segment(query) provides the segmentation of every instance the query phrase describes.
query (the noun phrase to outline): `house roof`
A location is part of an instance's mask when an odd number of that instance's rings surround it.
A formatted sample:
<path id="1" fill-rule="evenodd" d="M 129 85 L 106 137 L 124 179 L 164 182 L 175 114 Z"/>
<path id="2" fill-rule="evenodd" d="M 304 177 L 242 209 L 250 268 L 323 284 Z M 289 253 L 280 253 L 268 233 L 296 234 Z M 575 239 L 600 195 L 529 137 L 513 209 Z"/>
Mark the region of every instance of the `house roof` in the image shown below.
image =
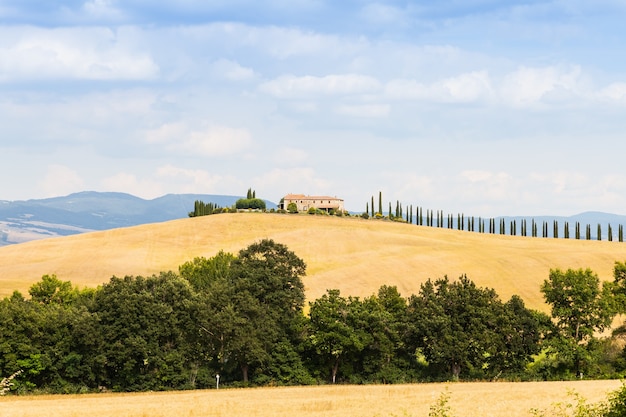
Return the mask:
<path id="1" fill-rule="evenodd" d="M 336 200 L 343 201 L 343 199 L 335 197 L 329 196 L 310 196 L 302 194 L 289 194 L 284 197 L 284 200 L 295 200 L 299 199 L 314 200 Z"/>

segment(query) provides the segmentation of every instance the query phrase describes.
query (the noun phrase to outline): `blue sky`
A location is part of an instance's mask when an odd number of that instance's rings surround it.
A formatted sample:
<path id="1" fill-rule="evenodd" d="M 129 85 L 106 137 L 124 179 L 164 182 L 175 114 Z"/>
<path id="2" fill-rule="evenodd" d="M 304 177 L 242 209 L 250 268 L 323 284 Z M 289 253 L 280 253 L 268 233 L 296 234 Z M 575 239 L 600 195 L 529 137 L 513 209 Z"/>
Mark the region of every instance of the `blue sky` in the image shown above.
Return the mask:
<path id="1" fill-rule="evenodd" d="M 43 2 L 22 0 L 0 0 L 0 174 L 3 178 L 0 200 L 18 200 L 62 195 L 85 190 L 127 192 L 147 199 L 170 193 L 244 194 L 252 186 L 258 196 L 277 202 L 287 192 L 342 196 L 349 210 L 362 211 L 372 196 L 382 190 L 383 200 L 480 216 L 519 215 L 569 215 L 592 210 L 626 214 L 626 140 L 626 29 L 626 0 L 542 1 L 455 0 L 444 2 L 281 0 L 180 1 L 108 0 Z"/>

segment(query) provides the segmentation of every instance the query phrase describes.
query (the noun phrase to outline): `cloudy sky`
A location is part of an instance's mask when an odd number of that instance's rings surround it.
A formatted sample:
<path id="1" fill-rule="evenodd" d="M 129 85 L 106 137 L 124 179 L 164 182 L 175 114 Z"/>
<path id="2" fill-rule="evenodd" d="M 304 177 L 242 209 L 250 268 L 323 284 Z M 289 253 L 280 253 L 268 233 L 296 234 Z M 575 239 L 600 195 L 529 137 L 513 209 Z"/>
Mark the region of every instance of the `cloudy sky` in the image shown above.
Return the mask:
<path id="1" fill-rule="evenodd" d="M 363 211 L 367 202 L 381 190 L 384 201 L 479 216 L 520 215 L 569 215 L 592 210 L 626 214 L 626 29 L 626 0 L 451 0 L 447 1 L 217 0 L 62 0 L 56 1 L 0 0 L 0 200 L 17 200 L 64 195 L 85 190 L 126 192 L 148 199 L 171 193 L 198 193 L 242 195 L 252 186 L 258 196 L 277 202 L 288 192 L 342 196 L 349 210 Z"/>

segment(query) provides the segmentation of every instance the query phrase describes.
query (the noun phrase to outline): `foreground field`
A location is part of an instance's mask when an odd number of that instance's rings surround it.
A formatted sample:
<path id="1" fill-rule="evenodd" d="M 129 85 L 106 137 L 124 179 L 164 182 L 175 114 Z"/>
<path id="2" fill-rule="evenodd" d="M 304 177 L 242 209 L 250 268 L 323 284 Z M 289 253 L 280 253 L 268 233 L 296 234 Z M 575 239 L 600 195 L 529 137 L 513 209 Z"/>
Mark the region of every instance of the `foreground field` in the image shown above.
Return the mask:
<path id="1" fill-rule="evenodd" d="M 117 417 L 164 416 L 214 417 L 253 416 L 300 417 L 343 416 L 347 417 L 428 416 L 429 407 L 447 390 L 450 396 L 449 403 L 453 415 L 459 417 L 527 417 L 531 408 L 545 409 L 557 402 L 569 401 L 568 392 L 574 391 L 592 403 L 605 400 L 608 393 L 621 387 L 620 381 L 606 381 L 539 382 L 519 383 L 465 383 L 365 386 L 334 386 L 216 390 L 155 393 L 17 397 L 0 397 L 0 416 L 15 417 L 69 417 L 112 416 Z"/>
<path id="2" fill-rule="evenodd" d="M 307 263 L 307 275 L 304 280 L 309 301 L 318 298 L 329 288 L 337 288 L 345 295 L 367 296 L 373 294 L 382 284 L 395 285 L 403 295 L 416 294 L 424 280 L 447 276 L 455 278 L 464 273 L 479 286 L 494 288 L 505 301 L 513 294 L 519 294 L 531 308 L 547 310 L 539 289 L 551 268 L 590 268 L 604 280 L 612 279 L 612 272 L 615 261 L 626 261 L 626 243 L 521 237 L 483 234 L 381 221 L 323 216 L 242 213 L 214 215 L 30 242 L 0 248 L 0 297 L 8 296 L 16 288 L 24 293 L 45 274 L 54 274 L 79 286 L 96 286 L 108 281 L 111 276 L 144 275 L 177 269 L 179 265 L 198 256 L 212 257 L 220 250 L 234 253 L 263 238 L 269 238 L 286 245 Z"/>

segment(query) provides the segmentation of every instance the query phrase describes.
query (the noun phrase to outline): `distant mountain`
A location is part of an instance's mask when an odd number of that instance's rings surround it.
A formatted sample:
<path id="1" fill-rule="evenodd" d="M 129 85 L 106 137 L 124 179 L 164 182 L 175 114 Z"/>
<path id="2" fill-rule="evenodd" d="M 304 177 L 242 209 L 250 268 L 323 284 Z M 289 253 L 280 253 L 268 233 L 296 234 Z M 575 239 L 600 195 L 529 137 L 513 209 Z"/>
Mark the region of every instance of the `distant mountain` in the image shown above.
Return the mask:
<path id="1" fill-rule="evenodd" d="M 187 217 L 189 212 L 193 210 L 195 200 L 213 203 L 221 207 L 231 207 L 241 196 L 197 194 L 170 194 L 150 200 L 145 200 L 129 194 L 108 192 L 89 192 L 71 194 L 63 197 L 22 201 L 0 201 L 0 246 L 18 243 L 50 237 L 63 236 L 99 230 L 104 230 L 165 221 Z M 267 209 L 276 208 L 276 204 L 266 200 Z"/>

